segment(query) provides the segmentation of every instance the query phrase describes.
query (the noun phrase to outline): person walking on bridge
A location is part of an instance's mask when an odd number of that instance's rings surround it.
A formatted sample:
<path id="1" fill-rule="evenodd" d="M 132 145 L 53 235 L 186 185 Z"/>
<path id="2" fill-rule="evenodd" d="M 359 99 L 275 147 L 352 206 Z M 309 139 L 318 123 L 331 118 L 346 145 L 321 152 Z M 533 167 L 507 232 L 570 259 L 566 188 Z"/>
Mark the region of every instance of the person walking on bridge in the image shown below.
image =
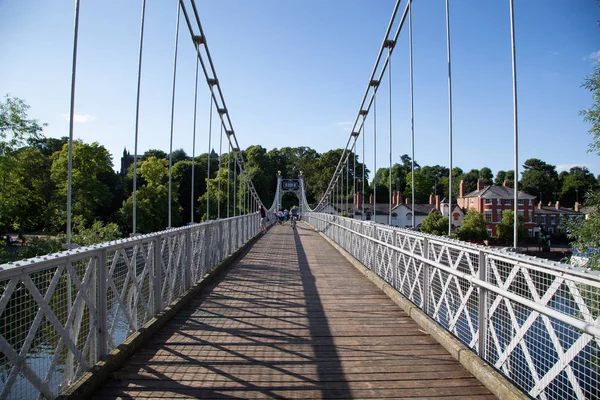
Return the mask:
<path id="1" fill-rule="evenodd" d="M 267 226 L 266 228 L 267 220 L 266 211 L 262 205 L 259 205 L 259 209 L 258 211 L 260 214 L 261 219 L 260 224 L 260 229 L 262 233 L 266 233 L 267 231 Z"/>

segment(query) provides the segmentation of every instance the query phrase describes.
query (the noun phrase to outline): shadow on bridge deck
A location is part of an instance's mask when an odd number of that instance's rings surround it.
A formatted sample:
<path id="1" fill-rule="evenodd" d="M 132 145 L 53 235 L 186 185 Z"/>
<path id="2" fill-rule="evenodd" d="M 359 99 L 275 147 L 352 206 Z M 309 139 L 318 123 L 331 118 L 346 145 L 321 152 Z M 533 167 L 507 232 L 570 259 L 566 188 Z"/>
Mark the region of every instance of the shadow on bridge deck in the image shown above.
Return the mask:
<path id="1" fill-rule="evenodd" d="M 493 398 L 489 391 L 414 323 L 405 313 L 371 283 L 340 254 L 307 225 L 299 224 L 296 231 L 287 226 L 276 226 L 258 240 L 243 258 L 234 263 L 223 278 L 191 303 L 147 344 L 95 394 L 94 398 L 397 398 L 422 397 Z"/>

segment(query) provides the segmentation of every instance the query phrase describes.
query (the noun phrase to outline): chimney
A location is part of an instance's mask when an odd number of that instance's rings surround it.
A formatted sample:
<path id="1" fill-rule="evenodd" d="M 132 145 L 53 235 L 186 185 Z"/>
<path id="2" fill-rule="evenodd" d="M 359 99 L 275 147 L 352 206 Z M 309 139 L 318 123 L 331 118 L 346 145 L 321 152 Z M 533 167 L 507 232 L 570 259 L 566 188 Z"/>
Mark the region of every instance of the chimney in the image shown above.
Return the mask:
<path id="1" fill-rule="evenodd" d="M 459 190 L 459 197 L 464 197 L 464 180 L 462 180 L 460 181 Z"/>
<path id="2" fill-rule="evenodd" d="M 410 204 L 410 198 L 406 198 L 405 200 L 405 204 L 408 205 Z"/>
<path id="3" fill-rule="evenodd" d="M 391 200 L 392 206 L 398 205 L 397 204 L 396 202 L 397 198 L 397 192 L 395 191 L 394 190 L 392 194 L 392 198 Z"/>
<path id="4" fill-rule="evenodd" d="M 548 207 L 551 207 L 552 206 L 552 202 L 550 200 L 548 203 Z"/>
<path id="5" fill-rule="evenodd" d="M 509 188 L 510 186 L 510 184 L 509 180 L 505 179 L 503 183 L 503 186 Z"/>
<path id="6" fill-rule="evenodd" d="M 403 203 L 402 194 L 399 190 L 397 194 L 397 204 L 399 205 Z"/>
<path id="7" fill-rule="evenodd" d="M 435 194 L 431 193 L 429 199 L 429 204 L 433 204 L 434 199 L 434 195 Z"/>
<path id="8" fill-rule="evenodd" d="M 538 203 L 538 209 L 540 209 L 541 210 L 543 205 L 541 201 Z"/>
<path id="9" fill-rule="evenodd" d="M 579 212 L 580 210 L 580 206 L 578 202 L 576 202 L 574 206 L 574 210 L 575 212 Z"/>
<path id="10" fill-rule="evenodd" d="M 481 179 L 478 179 L 477 182 L 477 189 L 478 191 L 483 189 L 483 185 Z"/>
<path id="11" fill-rule="evenodd" d="M 363 196 L 362 192 L 359 192 L 357 195 L 357 207 L 362 207 L 363 203 Z"/>
<path id="12" fill-rule="evenodd" d="M 355 207 L 358 207 L 358 193 L 356 192 L 355 191 L 353 199 L 353 203 Z"/>
<path id="13" fill-rule="evenodd" d="M 374 201 L 373 197 L 374 197 L 372 193 L 370 196 L 369 204 L 373 204 L 373 199 Z"/>
<path id="14" fill-rule="evenodd" d="M 560 208 L 560 203 L 558 200 L 555 205 L 556 209 L 559 210 Z"/>
<path id="15" fill-rule="evenodd" d="M 438 211 L 440 210 L 440 195 L 436 195 L 435 198 L 435 206 Z"/>

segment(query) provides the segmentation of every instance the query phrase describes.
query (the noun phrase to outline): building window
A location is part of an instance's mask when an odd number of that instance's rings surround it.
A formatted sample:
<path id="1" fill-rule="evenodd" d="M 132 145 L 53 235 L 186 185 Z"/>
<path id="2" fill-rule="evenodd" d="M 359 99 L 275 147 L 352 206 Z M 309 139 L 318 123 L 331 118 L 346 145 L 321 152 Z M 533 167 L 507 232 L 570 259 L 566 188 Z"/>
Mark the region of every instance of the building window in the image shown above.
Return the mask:
<path id="1" fill-rule="evenodd" d="M 524 210 L 520 209 L 519 208 L 518 212 L 520 216 L 524 218 Z"/>
<path id="2" fill-rule="evenodd" d="M 486 198 L 485 200 L 485 204 L 487 205 L 491 205 L 492 203 L 492 199 Z"/>
<path id="3" fill-rule="evenodd" d="M 474 203 L 474 199 L 470 199 L 470 204 L 473 205 Z"/>
<path id="4" fill-rule="evenodd" d="M 505 199 L 504 204 L 508 206 L 510 206 L 512 204 L 512 200 L 510 199 Z"/>
<path id="5" fill-rule="evenodd" d="M 522 205 L 526 204 L 523 202 L 526 200 L 520 199 L 518 201 L 518 205 Z"/>
<path id="6" fill-rule="evenodd" d="M 392 222 L 396 222 L 397 220 L 397 215 L 396 213 L 392 213 L 392 217 L 391 220 Z"/>
<path id="7" fill-rule="evenodd" d="M 497 209 L 496 211 L 497 213 L 496 222 L 500 223 L 502 219 L 502 211 L 501 209 Z"/>
<path id="8" fill-rule="evenodd" d="M 556 223 L 556 219 L 554 215 L 552 215 L 551 218 L 551 225 L 555 225 Z"/>
<path id="9" fill-rule="evenodd" d="M 459 213 L 454 213 L 453 215 L 453 219 L 454 221 L 458 221 L 460 216 Z"/>
<path id="10" fill-rule="evenodd" d="M 490 238 L 493 234 L 492 229 L 487 229 L 487 233 L 489 237 L 490 235 Z"/>
<path id="11" fill-rule="evenodd" d="M 547 229 L 549 231 L 547 232 L 551 234 L 554 233 L 554 228 L 550 227 Z"/>
<path id="12" fill-rule="evenodd" d="M 492 222 L 492 210 L 485 210 L 485 218 L 487 222 Z"/>

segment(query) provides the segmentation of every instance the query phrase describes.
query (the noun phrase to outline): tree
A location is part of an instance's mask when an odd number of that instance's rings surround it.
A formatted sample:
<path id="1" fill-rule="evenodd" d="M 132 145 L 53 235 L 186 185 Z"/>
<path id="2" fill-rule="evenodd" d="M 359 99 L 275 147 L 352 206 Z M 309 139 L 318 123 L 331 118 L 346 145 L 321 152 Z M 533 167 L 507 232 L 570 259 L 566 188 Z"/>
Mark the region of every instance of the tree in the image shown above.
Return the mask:
<path id="1" fill-rule="evenodd" d="M 519 185 L 519 189 L 524 192 L 531 194 L 535 196 L 539 196 L 539 200 L 543 202 L 553 199 L 558 189 L 558 175 L 555 166 L 548 164 L 541 160 L 533 158 L 525 161 L 523 166 L 524 170 Z"/>
<path id="2" fill-rule="evenodd" d="M 596 188 L 597 184 L 596 178 L 589 171 L 586 167 L 573 167 L 568 171 L 570 172 L 564 171 L 559 175 L 560 188 L 561 186 L 560 196 L 561 202 L 566 206 L 573 206 L 575 202 L 582 201 L 586 193 L 591 190 Z"/>
<path id="3" fill-rule="evenodd" d="M 156 158 L 152 156 L 141 162 L 137 171 L 144 180 L 146 184 L 138 188 L 136 195 L 136 199 L 137 205 L 136 210 L 137 232 L 142 233 L 148 233 L 162 230 L 168 227 L 168 160 Z M 125 227 L 131 230 L 132 226 L 133 204 L 133 196 L 130 196 L 123 204 L 120 213 Z M 181 221 L 181 210 L 179 205 L 177 196 L 178 190 L 177 184 L 173 182 L 172 193 L 172 226 L 178 226 Z"/>
<path id="4" fill-rule="evenodd" d="M 477 184 L 479 179 L 480 173 L 480 171 L 476 169 L 473 169 L 467 173 L 462 175 L 459 179 L 464 181 L 465 193 L 466 194 L 467 194 L 476 190 L 477 190 Z"/>
<path id="5" fill-rule="evenodd" d="M 159 159 L 166 159 L 168 158 L 168 154 L 162 150 L 155 149 L 151 149 L 147 151 L 141 156 L 142 161 L 146 160 L 151 157 L 155 157 Z"/>
<path id="6" fill-rule="evenodd" d="M 175 150 L 172 153 L 172 163 L 173 165 L 177 163 L 178 162 L 187 160 L 189 158 L 187 154 L 182 148 Z"/>
<path id="7" fill-rule="evenodd" d="M 421 224 L 421 231 L 425 233 L 432 234 L 440 236 L 446 235 L 448 232 L 449 221 L 448 217 L 442 217 L 440 213 L 436 211 L 432 211 L 423 220 Z"/>
<path id="8" fill-rule="evenodd" d="M 479 172 L 479 177 L 481 180 L 484 186 L 488 186 L 493 184 L 493 174 L 490 168 L 486 167 L 483 167 Z"/>
<path id="9" fill-rule="evenodd" d="M 589 260 L 586 266 L 596 270 L 600 270 L 600 203 L 600 191 L 596 190 L 588 193 L 586 197 L 586 205 L 593 207 L 593 211 L 587 215 L 587 219 L 580 219 L 567 222 L 567 235 L 571 242 L 573 249 L 577 252 L 586 255 Z"/>
<path id="10" fill-rule="evenodd" d="M 194 211 L 194 222 L 200 221 L 201 215 L 198 211 L 198 203 L 197 198 L 203 194 L 206 190 L 206 166 L 198 163 L 194 163 L 194 181 L 192 186 L 192 161 L 184 160 L 186 161 L 180 161 L 173 165 L 172 170 L 172 180 L 177 190 L 177 196 L 181 210 L 181 220 L 186 223 L 191 221 L 191 213 L 192 201 L 191 194 L 193 185 L 196 209 Z"/>
<path id="11" fill-rule="evenodd" d="M 415 202 L 416 204 L 428 202 L 430 193 L 434 182 L 429 180 L 427 177 L 422 174 L 421 170 L 415 170 L 414 176 L 415 198 Z M 408 198 L 412 197 L 412 171 L 406 177 L 407 182 L 404 196 Z"/>
<path id="12" fill-rule="evenodd" d="M 482 214 L 475 209 L 471 207 L 467 212 L 464 218 L 462 225 L 459 229 L 459 237 L 461 240 L 468 241 L 480 242 L 488 239 L 487 224 Z"/>
<path id="13" fill-rule="evenodd" d="M 588 132 L 592 137 L 592 141 L 589 145 L 588 152 L 594 152 L 600 155 L 600 62 L 596 62 L 593 72 L 584 78 L 584 82 L 582 86 L 592 92 L 593 102 L 589 109 L 580 111 L 580 113 L 583 117 L 584 121 L 590 123 L 591 126 Z"/>
<path id="14" fill-rule="evenodd" d="M 499 242 L 508 245 L 512 245 L 514 241 L 514 212 L 506 210 L 502 214 L 502 218 L 500 224 L 497 225 L 497 230 Z M 528 237 L 528 232 L 524 225 L 524 219 L 520 214 L 518 217 L 518 236 L 521 240 Z"/>
<path id="15" fill-rule="evenodd" d="M 4 103 L 0 103 L 0 157 L 5 157 L 17 149 L 26 145 L 29 140 L 38 140 L 42 138 L 43 127 L 48 124 L 41 124 L 36 120 L 28 119 L 27 111 L 29 110 L 30 106 L 20 99 L 6 95 Z"/>
<path id="16" fill-rule="evenodd" d="M 413 161 L 411 157 L 406 154 L 402 154 L 404 155 L 400 156 L 402 168 L 404 171 L 406 176 L 407 175 L 412 171 L 412 167 Z M 416 160 L 414 162 L 414 168 L 415 170 L 420 169 L 420 167 Z"/>
<path id="17" fill-rule="evenodd" d="M 112 213 L 111 202 L 114 195 L 113 191 L 116 185 L 116 175 L 113 170 L 112 157 L 106 148 L 95 142 L 91 144 L 85 144 L 81 140 L 73 141 L 72 156 L 72 212 L 74 216 L 81 216 L 88 226 L 98 218 L 106 220 Z M 50 170 L 50 175 L 53 183 L 57 189 L 53 200 L 54 206 L 58 212 L 57 222 L 62 225 L 66 220 L 66 202 L 68 186 L 68 146 L 64 145 L 62 150 L 53 154 L 51 158 L 52 162 Z"/>
<path id="18" fill-rule="evenodd" d="M 503 186 L 505 181 L 508 181 L 508 185 L 511 187 L 514 187 L 514 172 L 513 170 L 505 171 L 502 170 L 498 171 L 494 180 L 494 184 L 499 186 Z"/>

